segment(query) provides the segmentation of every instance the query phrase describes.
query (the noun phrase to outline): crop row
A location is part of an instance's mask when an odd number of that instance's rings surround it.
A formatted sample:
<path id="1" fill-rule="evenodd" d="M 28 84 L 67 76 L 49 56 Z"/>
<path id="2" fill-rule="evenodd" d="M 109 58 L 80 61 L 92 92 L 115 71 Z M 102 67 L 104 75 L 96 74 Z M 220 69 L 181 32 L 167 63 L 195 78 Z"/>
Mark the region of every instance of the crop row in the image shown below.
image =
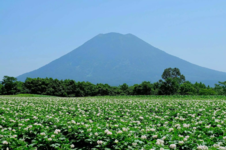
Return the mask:
<path id="1" fill-rule="evenodd" d="M 139 98 L 123 99 L 118 99 L 113 97 L 105 98 L 26 98 L 0 97 L 0 149 L 6 149 L 31 150 L 40 149 L 44 150 L 61 149 L 126 149 L 139 149 L 147 150 L 154 149 L 158 150 L 169 149 L 226 149 L 226 101 L 222 100 L 177 100 L 159 99 L 147 100 Z"/>

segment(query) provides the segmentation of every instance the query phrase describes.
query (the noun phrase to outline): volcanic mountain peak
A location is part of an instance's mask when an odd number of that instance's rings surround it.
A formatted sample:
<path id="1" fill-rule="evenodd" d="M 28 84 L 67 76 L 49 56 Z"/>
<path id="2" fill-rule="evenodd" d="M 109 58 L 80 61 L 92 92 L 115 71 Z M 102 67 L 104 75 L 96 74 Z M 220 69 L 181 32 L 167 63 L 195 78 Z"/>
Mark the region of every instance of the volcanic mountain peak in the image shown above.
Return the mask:
<path id="1" fill-rule="evenodd" d="M 123 34 L 113 32 L 105 34 L 100 34 L 89 40 L 79 47 L 69 53 L 34 71 L 22 75 L 18 77 L 18 80 L 24 81 L 28 77 L 34 78 L 39 77 L 43 78 L 48 77 L 63 79 L 73 79 L 76 81 L 89 81 L 93 83 L 107 83 L 111 85 L 117 85 L 125 83 L 130 85 L 147 81 L 155 82 L 159 80 L 164 69 L 170 67 L 174 68 L 175 67 L 179 68 L 186 78 L 188 80 L 192 82 L 198 81 L 206 84 L 213 85 L 219 81 L 224 81 L 226 78 L 226 73 L 220 72 L 205 68 L 192 64 L 177 57 L 168 54 L 163 51 L 156 48 L 132 34 Z"/>

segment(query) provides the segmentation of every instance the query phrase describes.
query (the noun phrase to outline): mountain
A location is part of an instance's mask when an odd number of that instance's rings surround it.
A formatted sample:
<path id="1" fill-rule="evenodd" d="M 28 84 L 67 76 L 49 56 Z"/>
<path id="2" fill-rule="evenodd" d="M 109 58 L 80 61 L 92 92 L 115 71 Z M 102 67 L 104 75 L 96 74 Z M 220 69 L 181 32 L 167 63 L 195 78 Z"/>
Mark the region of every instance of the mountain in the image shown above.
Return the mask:
<path id="1" fill-rule="evenodd" d="M 106 34 L 99 34 L 71 52 L 61 57 L 38 69 L 18 76 L 18 80 L 23 81 L 28 77 L 35 78 L 40 77 L 42 78 L 49 77 L 61 79 L 72 79 L 76 81 L 88 81 L 95 84 L 98 83 L 106 83 L 117 86 L 126 83 L 131 85 L 147 81 L 155 82 L 159 80 L 164 70 L 169 67 L 176 67 L 180 69 L 181 73 L 185 75 L 186 79 L 192 82 L 201 82 L 212 86 L 219 81 L 226 81 L 226 73 L 217 71 L 202 67 L 196 65 L 169 54 L 151 45 L 131 34 L 108 33 Z"/>

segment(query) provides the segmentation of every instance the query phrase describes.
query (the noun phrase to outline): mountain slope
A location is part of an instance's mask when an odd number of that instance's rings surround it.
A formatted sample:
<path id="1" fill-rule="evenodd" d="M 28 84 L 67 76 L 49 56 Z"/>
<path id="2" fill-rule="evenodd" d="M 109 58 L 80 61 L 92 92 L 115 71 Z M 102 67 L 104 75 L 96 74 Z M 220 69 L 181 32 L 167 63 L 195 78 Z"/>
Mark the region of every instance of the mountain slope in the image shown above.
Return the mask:
<path id="1" fill-rule="evenodd" d="M 107 34 L 99 34 L 76 49 L 65 55 L 40 68 L 31 72 L 19 76 L 17 80 L 24 81 L 28 77 L 34 78 L 39 77 L 43 78 L 48 77 L 63 79 L 73 79 L 76 81 L 89 81 L 93 83 L 107 83 L 111 85 L 119 85 L 125 83 L 130 85 L 143 82 L 141 81 L 149 81 L 154 82 L 159 80 L 164 69 L 171 67 L 178 67 L 185 76 L 187 80 L 194 82 L 196 81 L 203 82 L 206 84 L 213 85 L 219 81 L 226 81 L 226 73 L 216 71 L 195 65 L 179 58 L 168 54 L 163 51 L 156 48 L 145 42 L 132 34 L 123 35 L 118 33 L 109 33 Z"/>

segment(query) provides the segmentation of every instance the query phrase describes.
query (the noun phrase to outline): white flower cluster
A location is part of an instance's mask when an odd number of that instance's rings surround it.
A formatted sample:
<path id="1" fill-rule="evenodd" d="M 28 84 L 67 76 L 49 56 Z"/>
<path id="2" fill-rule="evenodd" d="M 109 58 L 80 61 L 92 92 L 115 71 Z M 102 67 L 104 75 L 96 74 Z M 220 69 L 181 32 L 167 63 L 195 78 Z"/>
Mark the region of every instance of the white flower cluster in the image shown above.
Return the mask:
<path id="1" fill-rule="evenodd" d="M 173 131 L 174 129 L 173 128 L 169 128 L 169 132 Z"/>
<path id="2" fill-rule="evenodd" d="M 147 136 L 146 135 L 142 135 L 141 138 L 142 139 L 147 139 Z"/>
<path id="3" fill-rule="evenodd" d="M 71 144 L 70 147 L 73 148 L 75 147 L 74 144 Z"/>
<path id="4" fill-rule="evenodd" d="M 121 129 L 125 132 L 126 132 L 130 129 L 128 128 L 122 127 L 124 128 Z"/>
<path id="5" fill-rule="evenodd" d="M 173 149 L 177 148 L 176 147 L 176 144 L 170 144 L 170 148 Z"/>
<path id="6" fill-rule="evenodd" d="M 77 136 L 82 133 L 86 137 L 96 142 L 91 145 L 103 148 L 110 146 L 110 144 L 116 145 L 122 149 L 127 149 L 129 145 L 135 149 L 143 150 L 150 149 L 153 144 L 152 149 L 170 149 L 174 150 L 182 147 L 201 150 L 214 149 L 226 150 L 225 144 L 226 136 L 221 137 L 213 131 L 226 129 L 226 112 L 224 108 L 226 101 L 220 100 L 204 100 L 200 101 L 194 100 L 170 100 L 172 101 L 152 100 L 126 99 L 124 100 L 100 98 L 84 98 L 82 101 L 75 98 L 68 99 L 64 98 L 53 99 L 49 98 L 48 100 L 40 99 L 27 99 L 13 99 L 9 104 L 5 98 L 0 97 L 0 111 L 5 110 L 0 116 L 0 131 L 2 140 L 0 144 L 7 150 L 7 144 L 11 144 L 15 140 L 21 140 L 25 143 L 27 142 L 26 138 L 21 138 L 17 135 L 23 134 L 29 135 L 29 133 L 42 132 L 37 135 L 36 139 L 45 139 L 46 143 L 58 142 L 62 136 L 60 132 L 64 131 L 64 134 L 68 133 Z M 77 147 L 71 143 L 75 141 L 69 141 L 71 150 Z M 124 145 L 121 137 L 128 142 L 127 146 Z M 156 141 L 151 145 L 146 143 L 150 141 Z M 189 147 L 191 142 L 197 142 L 192 145 L 193 147 Z M 206 141 L 218 141 L 215 143 L 209 143 Z M 172 140 L 172 136 L 177 136 L 177 139 Z M 192 138 L 203 140 L 193 141 Z M 206 145 L 197 145 L 196 143 L 202 143 Z M 34 140 L 33 136 L 29 139 Z M 112 142 L 107 141 L 110 138 Z M 14 126 L 18 123 L 18 127 Z M 201 129 L 206 128 L 205 131 Z M 15 103 L 16 107 L 13 106 Z M 221 140 L 222 144 L 219 143 Z"/>
<path id="7" fill-rule="evenodd" d="M 105 131 L 105 133 L 108 135 L 112 135 L 112 131 L 111 133 L 107 128 Z"/>
<path id="8" fill-rule="evenodd" d="M 6 141 L 1 142 L 5 145 L 10 144 Z"/>
<path id="9" fill-rule="evenodd" d="M 62 131 L 58 129 L 57 128 L 54 132 L 54 134 L 57 134 Z"/>
<path id="10" fill-rule="evenodd" d="M 160 139 L 157 139 L 156 144 L 159 145 L 164 145 L 164 140 Z"/>
<path id="11" fill-rule="evenodd" d="M 124 133 L 120 130 L 116 132 L 118 133 L 116 134 L 119 134 Z"/>
<path id="12" fill-rule="evenodd" d="M 199 150 L 208 150 L 208 147 L 204 145 L 201 145 L 196 148 Z"/>
<path id="13" fill-rule="evenodd" d="M 47 135 L 43 132 L 41 133 L 39 134 L 43 136 Z"/>
<path id="14" fill-rule="evenodd" d="M 103 143 L 103 141 L 99 140 L 97 142 L 98 145 L 102 145 Z"/>
<path id="15" fill-rule="evenodd" d="M 33 124 L 37 126 L 42 126 L 42 124 L 36 123 Z M 21 125 L 22 127 L 22 124 Z"/>
<path id="16" fill-rule="evenodd" d="M 185 128 L 189 128 L 190 126 L 190 124 L 183 124 L 184 129 Z"/>

